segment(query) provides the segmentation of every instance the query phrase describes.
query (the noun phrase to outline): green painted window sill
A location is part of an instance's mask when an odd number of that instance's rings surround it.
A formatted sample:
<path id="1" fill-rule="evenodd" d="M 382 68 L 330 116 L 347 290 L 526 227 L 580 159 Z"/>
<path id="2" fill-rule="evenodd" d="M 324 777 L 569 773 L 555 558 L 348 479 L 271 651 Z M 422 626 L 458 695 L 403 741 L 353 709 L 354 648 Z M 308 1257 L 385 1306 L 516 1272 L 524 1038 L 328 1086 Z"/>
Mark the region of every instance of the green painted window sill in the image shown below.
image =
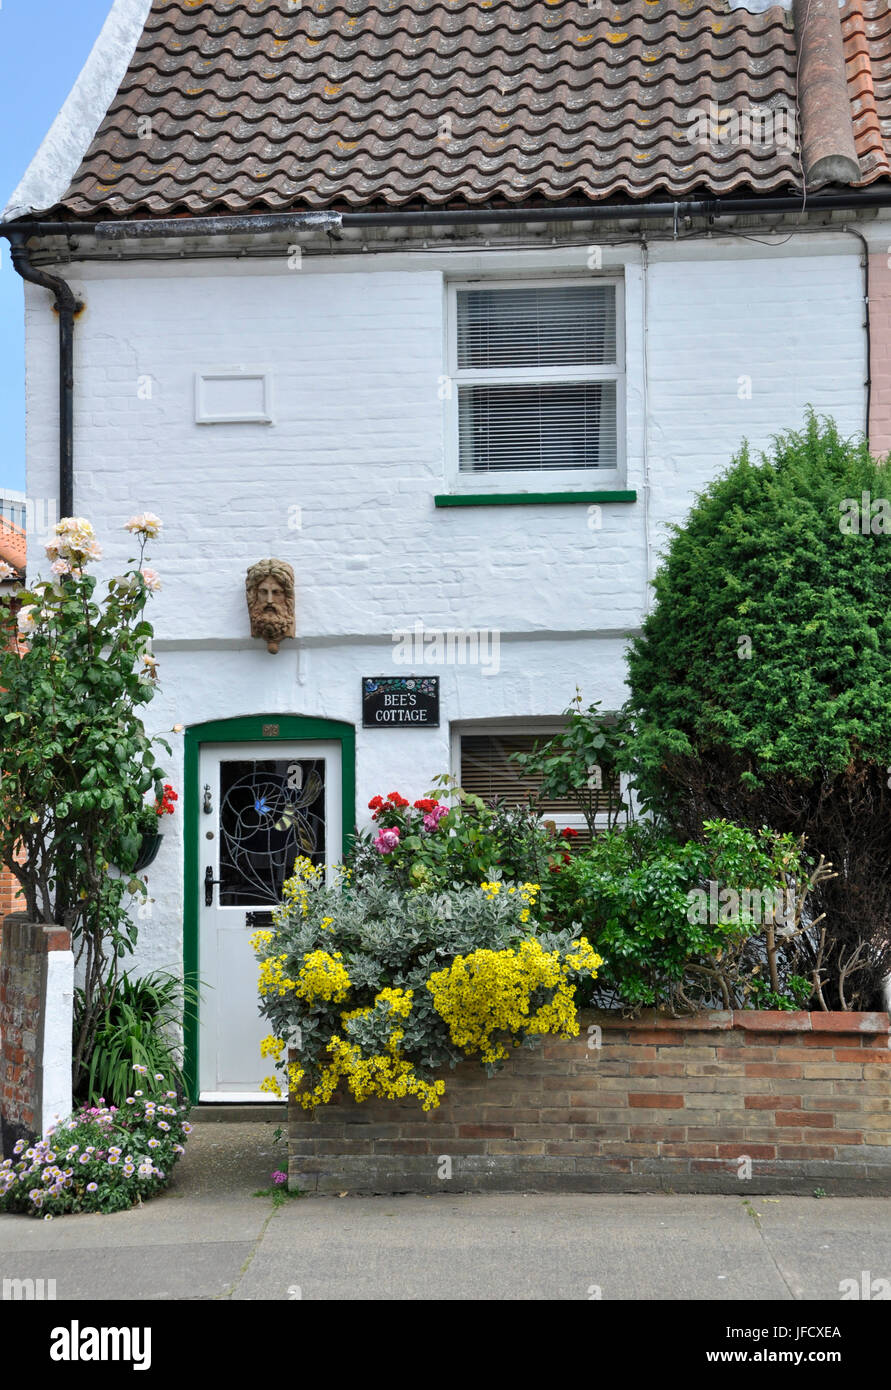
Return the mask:
<path id="1" fill-rule="evenodd" d="M 635 490 L 602 490 L 598 491 L 568 491 L 537 493 L 451 494 L 434 495 L 434 503 L 437 508 L 453 507 L 587 503 L 635 503 L 638 495 Z"/>

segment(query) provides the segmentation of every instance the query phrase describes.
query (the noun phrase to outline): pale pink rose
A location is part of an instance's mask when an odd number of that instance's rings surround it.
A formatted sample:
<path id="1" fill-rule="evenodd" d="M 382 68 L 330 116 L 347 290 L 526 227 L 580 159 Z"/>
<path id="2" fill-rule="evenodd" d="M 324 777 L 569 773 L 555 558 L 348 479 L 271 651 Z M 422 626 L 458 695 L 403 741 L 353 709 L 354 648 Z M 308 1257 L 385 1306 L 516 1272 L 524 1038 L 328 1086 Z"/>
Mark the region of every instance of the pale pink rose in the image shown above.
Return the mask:
<path id="1" fill-rule="evenodd" d="M 163 523 L 160 518 L 149 512 L 133 516 L 125 525 L 125 529 L 131 532 L 144 535 L 148 538 L 152 538 L 158 535 Z"/>
<path id="2" fill-rule="evenodd" d="M 92 525 L 86 518 L 76 517 L 68 517 L 60 520 L 54 528 L 55 534 L 62 536 L 69 536 L 75 533 L 79 533 L 89 538 L 93 538 L 95 534 Z"/>
<path id="3" fill-rule="evenodd" d="M 15 577 L 16 572 L 14 568 L 5 561 L 0 561 L 0 581 L 8 580 Z"/>
<path id="4" fill-rule="evenodd" d="M 400 834 L 397 828 L 390 829 L 382 829 L 374 841 L 374 847 L 382 854 L 386 854 L 390 853 L 398 847 L 400 840 Z"/>
<path id="5" fill-rule="evenodd" d="M 88 559 L 99 560 L 102 556 L 102 551 L 95 539 L 95 533 L 91 523 L 84 518 L 65 518 L 55 526 L 55 534 L 61 539 L 48 542 L 46 546 L 46 554 L 51 560 L 66 559 L 76 564 L 81 564 Z"/>
<path id="6" fill-rule="evenodd" d="M 58 576 L 62 576 L 71 572 L 71 567 L 69 561 L 61 558 L 59 558 L 52 564 L 51 568 L 52 572 Z"/>
<path id="7" fill-rule="evenodd" d="M 90 547 L 95 544 L 95 533 L 91 524 L 87 519 L 78 517 L 62 519 L 54 528 L 56 534 L 62 538 L 59 549 L 62 554 L 72 551 L 84 553 L 90 553 Z"/>
<path id="8" fill-rule="evenodd" d="M 157 591 L 161 589 L 161 583 L 160 578 L 156 571 L 150 568 L 142 568 L 141 573 L 145 582 L 146 588 L 151 591 Z"/>

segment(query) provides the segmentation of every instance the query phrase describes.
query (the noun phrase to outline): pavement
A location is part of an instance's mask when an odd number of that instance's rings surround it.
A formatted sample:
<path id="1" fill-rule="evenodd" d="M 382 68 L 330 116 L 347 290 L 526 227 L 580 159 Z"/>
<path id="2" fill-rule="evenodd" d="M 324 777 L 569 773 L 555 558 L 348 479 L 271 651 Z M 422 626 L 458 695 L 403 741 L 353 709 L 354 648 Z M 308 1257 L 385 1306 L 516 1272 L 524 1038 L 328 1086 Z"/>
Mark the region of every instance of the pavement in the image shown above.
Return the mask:
<path id="1" fill-rule="evenodd" d="M 291 1197 L 276 1208 L 271 1197 L 252 1194 L 271 1187 L 271 1172 L 286 1167 L 285 1141 L 274 1142 L 275 1121 L 197 1124 L 169 1189 L 142 1207 L 108 1216 L 74 1214 L 47 1222 L 23 1216 L 0 1215 L 0 1278 L 55 1279 L 58 1300 L 592 1300 L 841 1300 L 840 1282 L 891 1278 L 891 1199 L 768 1197 L 652 1194 L 453 1194 L 389 1197 Z"/>

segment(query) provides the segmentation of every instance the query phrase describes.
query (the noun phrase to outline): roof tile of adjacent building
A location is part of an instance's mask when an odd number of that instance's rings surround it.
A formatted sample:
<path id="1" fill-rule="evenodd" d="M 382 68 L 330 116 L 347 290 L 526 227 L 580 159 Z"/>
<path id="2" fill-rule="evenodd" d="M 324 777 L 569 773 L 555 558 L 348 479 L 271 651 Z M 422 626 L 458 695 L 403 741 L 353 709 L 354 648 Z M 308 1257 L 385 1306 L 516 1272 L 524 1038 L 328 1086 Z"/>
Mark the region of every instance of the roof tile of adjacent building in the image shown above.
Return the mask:
<path id="1" fill-rule="evenodd" d="M 25 531 L 4 518 L 0 516 L 0 559 L 11 565 L 23 577 L 25 572 L 27 555 L 27 539 Z"/>
<path id="2" fill-rule="evenodd" d="M 366 0 L 154 0 L 128 71 L 59 209 L 77 216 L 125 216 L 415 204 L 468 205 L 684 195 L 694 191 L 767 193 L 802 188 L 801 166 L 788 140 L 696 143 L 695 114 L 767 108 L 795 121 L 797 54 L 791 15 L 778 6 L 758 15 L 729 7 L 721 0 Z M 842 12 L 846 76 L 863 183 L 891 173 L 883 124 L 891 119 L 891 17 L 885 0 L 849 0 Z"/>
<path id="3" fill-rule="evenodd" d="M 886 0 L 850 0 L 841 13 L 846 71 L 856 147 L 864 185 L 891 174 L 891 160 L 889 156 L 891 129 L 891 10 Z"/>

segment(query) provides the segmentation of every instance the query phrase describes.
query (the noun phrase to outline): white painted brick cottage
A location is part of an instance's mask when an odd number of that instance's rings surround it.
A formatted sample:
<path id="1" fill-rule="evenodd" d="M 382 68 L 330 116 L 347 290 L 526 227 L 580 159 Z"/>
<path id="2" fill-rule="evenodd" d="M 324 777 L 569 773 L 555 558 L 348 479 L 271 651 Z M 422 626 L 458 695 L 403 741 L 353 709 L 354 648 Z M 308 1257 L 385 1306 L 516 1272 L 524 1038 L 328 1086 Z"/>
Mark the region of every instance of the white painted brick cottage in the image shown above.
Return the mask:
<path id="1" fill-rule="evenodd" d="M 504 751 L 557 724 L 576 687 L 609 710 L 624 702 L 624 646 L 640 624 L 666 529 L 747 438 L 756 448 L 814 407 L 884 449 L 891 440 L 891 374 L 885 374 L 891 292 L 886 89 L 871 71 L 891 19 L 875 0 L 749 10 L 717 0 L 587 5 L 576 0 L 371 0 L 117 0 L 82 77 L 4 213 L 3 230 L 26 282 L 28 493 L 94 522 L 111 575 L 130 554 L 122 523 L 148 509 L 165 522 L 150 555 L 164 582 L 152 608 L 161 689 L 149 713 L 159 734 L 181 724 L 168 774 L 181 799 L 148 878 L 152 902 L 140 934 L 139 965 L 196 971 L 205 986 L 199 1027 L 187 1039 L 196 1090 L 205 1098 L 255 1095 L 260 1072 L 254 968 L 245 927 L 275 900 L 293 843 L 269 831 L 275 807 L 297 797 L 315 853 L 331 863 L 374 793 L 423 794 L 440 771 L 504 790 Z M 297 635 L 273 655 L 249 631 L 244 572 L 267 556 L 294 567 Z M 439 678 L 439 722 L 363 726 L 362 678 Z"/>

